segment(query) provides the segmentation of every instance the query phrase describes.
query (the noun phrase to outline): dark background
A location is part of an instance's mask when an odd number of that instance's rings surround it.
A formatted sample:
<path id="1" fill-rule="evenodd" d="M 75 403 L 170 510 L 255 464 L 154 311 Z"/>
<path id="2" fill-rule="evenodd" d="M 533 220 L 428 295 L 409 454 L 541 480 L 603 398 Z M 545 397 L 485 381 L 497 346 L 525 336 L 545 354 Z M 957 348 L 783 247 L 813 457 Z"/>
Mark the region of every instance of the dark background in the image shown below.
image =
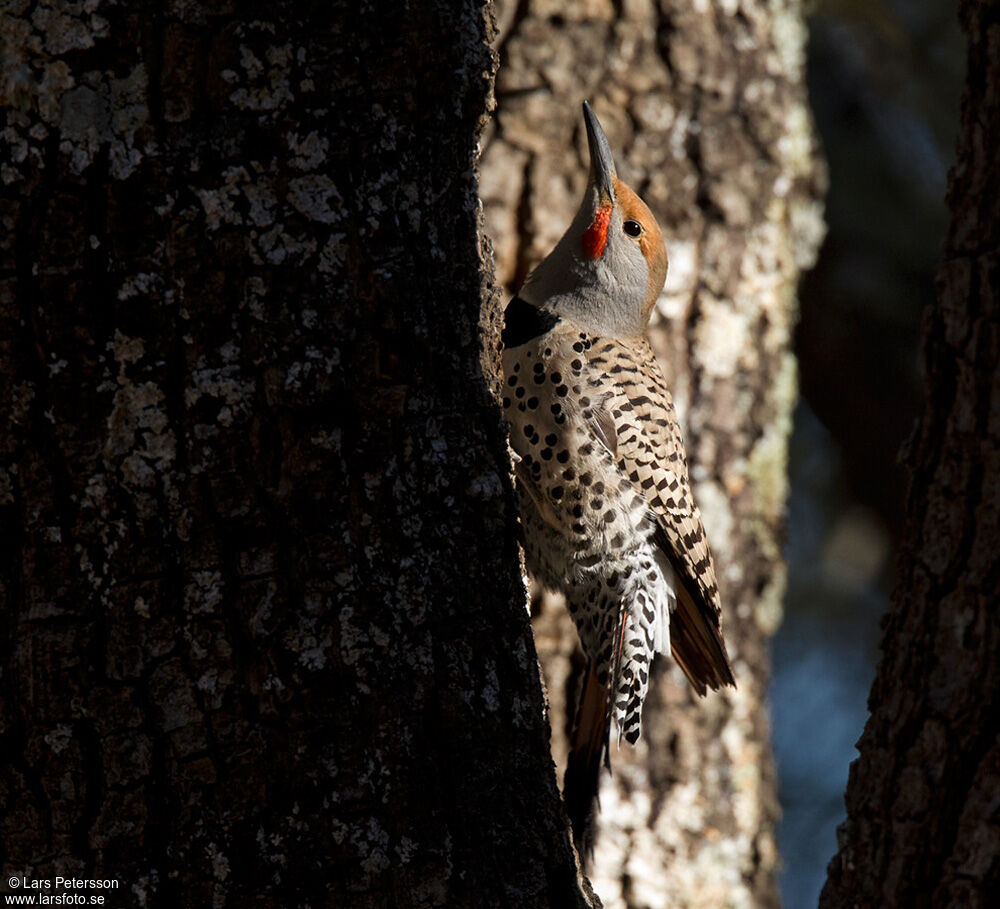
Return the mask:
<path id="1" fill-rule="evenodd" d="M 783 862 L 782 895 L 786 909 L 814 906 L 836 847 L 835 829 L 845 816 L 843 795 L 850 763 L 867 715 L 866 701 L 878 658 L 879 619 L 888 607 L 893 561 L 901 526 L 907 476 L 896 460 L 920 407 L 920 312 L 934 300 L 934 281 L 947 221 L 944 194 L 952 159 L 965 54 L 953 4 L 928 0 L 820 0 L 811 11 L 808 74 L 810 102 L 829 167 L 830 187 L 826 203 L 828 234 L 817 265 L 800 289 L 801 319 L 796 338 L 801 394 L 791 443 L 787 549 L 789 580 L 785 620 L 774 641 L 774 672 L 771 695 L 783 817 L 779 835 Z"/>

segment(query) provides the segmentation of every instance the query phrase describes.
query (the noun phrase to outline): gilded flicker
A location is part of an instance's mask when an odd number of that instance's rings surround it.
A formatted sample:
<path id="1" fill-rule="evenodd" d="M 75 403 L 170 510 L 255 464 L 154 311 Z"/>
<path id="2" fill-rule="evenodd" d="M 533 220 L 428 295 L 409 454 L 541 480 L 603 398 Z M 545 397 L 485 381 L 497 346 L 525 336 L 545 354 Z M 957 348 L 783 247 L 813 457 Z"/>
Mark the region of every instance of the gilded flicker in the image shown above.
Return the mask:
<path id="1" fill-rule="evenodd" d="M 667 273 L 667 258 L 662 234 L 649 208 L 617 175 L 607 138 L 587 102 L 583 106 L 591 163 L 589 182 L 577 216 L 552 252 L 539 264 L 507 307 L 503 335 L 504 407 L 511 429 L 527 566 L 544 585 L 564 593 L 589 665 L 576 713 L 564 794 L 577 845 L 583 847 L 591 820 L 602 754 L 607 754 L 610 723 L 632 745 L 639 739 L 641 710 L 654 653 L 671 653 L 698 694 L 735 683 L 721 631 L 719 594 L 709 544 L 691 492 L 682 437 L 670 394 L 644 333 Z"/>

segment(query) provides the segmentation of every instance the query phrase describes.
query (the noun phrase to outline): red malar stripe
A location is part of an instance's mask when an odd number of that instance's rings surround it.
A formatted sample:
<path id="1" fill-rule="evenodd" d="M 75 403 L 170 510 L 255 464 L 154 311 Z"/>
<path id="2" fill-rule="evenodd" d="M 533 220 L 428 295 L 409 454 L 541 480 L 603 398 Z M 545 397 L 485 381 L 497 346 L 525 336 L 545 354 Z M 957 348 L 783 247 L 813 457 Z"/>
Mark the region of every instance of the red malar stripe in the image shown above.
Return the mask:
<path id="1" fill-rule="evenodd" d="M 583 235 L 582 240 L 582 247 L 584 254 L 593 259 L 599 258 L 603 253 L 606 246 L 608 229 L 611 211 L 611 206 L 605 206 L 598 210 L 593 222 Z"/>

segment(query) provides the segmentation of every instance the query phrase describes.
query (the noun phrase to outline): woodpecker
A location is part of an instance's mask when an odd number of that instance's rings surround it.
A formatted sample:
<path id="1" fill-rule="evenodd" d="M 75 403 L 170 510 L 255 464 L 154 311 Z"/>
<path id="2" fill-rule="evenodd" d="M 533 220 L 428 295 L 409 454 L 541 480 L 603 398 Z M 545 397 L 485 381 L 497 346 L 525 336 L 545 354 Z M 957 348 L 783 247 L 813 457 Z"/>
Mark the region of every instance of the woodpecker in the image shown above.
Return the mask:
<path id="1" fill-rule="evenodd" d="M 579 212 L 552 252 L 535 268 L 506 309 L 503 333 L 503 405 L 516 455 L 516 477 L 527 567 L 545 586 L 564 593 L 588 664 L 575 716 L 563 793 L 578 849 L 586 855 L 602 757 L 609 766 L 608 745 L 612 719 L 619 737 L 634 745 L 641 733 L 641 714 L 654 654 L 670 652 L 698 694 L 735 683 L 721 629 L 720 598 L 709 545 L 691 490 L 681 432 L 670 393 L 644 333 L 667 274 L 667 256 L 662 234 L 652 213 L 631 188 L 618 179 L 609 143 L 591 107 L 584 101 L 583 112 L 590 155 L 590 177 Z"/>

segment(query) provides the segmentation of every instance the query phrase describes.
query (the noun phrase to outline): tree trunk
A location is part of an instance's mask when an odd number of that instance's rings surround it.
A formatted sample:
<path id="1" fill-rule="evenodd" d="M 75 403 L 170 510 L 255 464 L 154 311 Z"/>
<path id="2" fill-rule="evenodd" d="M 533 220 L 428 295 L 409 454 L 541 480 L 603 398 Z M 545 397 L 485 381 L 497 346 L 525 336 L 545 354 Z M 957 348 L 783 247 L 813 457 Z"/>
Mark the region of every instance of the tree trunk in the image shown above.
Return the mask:
<path id="1" fill-rule="evenodd" d="M 847 792 L 848 819 L 839 831 L 840 851 L 831 864 L 820 904 L 823 909 L 877 906 L 974 908 L 1000 905 L 1000 801 L 1000 631 L 996 619 L 1000 573 L 1000 177 L 996 156 L 1000 141 L 1000 6 L 995 2 L 963 2 L 960 16 L 968 38 L 969 58 L 956 165 L 949 179 L 951 222 L 938 289 L 938 303 L 925 317 L 926 408 L 905 456 L 912 472 L 904 545 L 899 560 L 893 603 L 884 628 L 883 656 L 870 697 L 871 715 L 859 744 L 860 756 L 852 767 Z"/>
<path id="2" fill-rule="evenodd" d="M 651 333 L 682 416 L 695 489 L 715 555 L 723 596 L 724 630 L 740 688 L 698 701 L 677 669 L 661 658 L 644 712 L 643 737 L 637 750 L 612 748 L 613 778 L 604 778 L 592 880 L 605 905 L 619 907 L 776 906 L 774 826 L 777 803 L 764 700 L 768 678 L 767 640 L 780 622 L 785 573 L 781 552 L 782 513 L 786 495 L 786 449 L 796 388 L 790 340 L 798 275 L 813 261 L 823 230 L 819 202 L 822 181 L 803 92 L 804 32 L 800 3 L 691 4 L 687 0 L 563 3 L 511 1 L 499 4 L 501 32 L 498 109 L 483 157 L 483 191 L 489 231 L 496 242 L 498 279 L 512 291 L 555 243 L 575 213 L 587 176 L 586 140 L 581 126 L 580 100 L 590 98 L 608 134 L 621 176 L 643 196 L 664 228 L 671 267 Z M 534 628 L 547 677 L 556 757 L 562 765 L 579 664 L 572 659 L 576 635 L 559 598 L 546 594 L 541 600 Z"/>
<path id="3" fill-rule="evenodd" d="M 0 237 L 0 374 L 8 422 L 0 453 L 2 636 L 2 876 L 116 878 L 115 906 L 585 906 L 551 764 L 536 658 L 524 603 L 504 432 L 480 362 L 496 385 L 495 349 L 482 358 L 478 337 L 481 302 L 490 339 L 496 339 L 500 305 L 478 216 L 475 149 L 492 88 L 491 27 L 479 1 L 424 0 L 391 17 L 378 4 L 272 3 L 75 5 L 65 10 L 14 2 L 3 17 Z"/>

